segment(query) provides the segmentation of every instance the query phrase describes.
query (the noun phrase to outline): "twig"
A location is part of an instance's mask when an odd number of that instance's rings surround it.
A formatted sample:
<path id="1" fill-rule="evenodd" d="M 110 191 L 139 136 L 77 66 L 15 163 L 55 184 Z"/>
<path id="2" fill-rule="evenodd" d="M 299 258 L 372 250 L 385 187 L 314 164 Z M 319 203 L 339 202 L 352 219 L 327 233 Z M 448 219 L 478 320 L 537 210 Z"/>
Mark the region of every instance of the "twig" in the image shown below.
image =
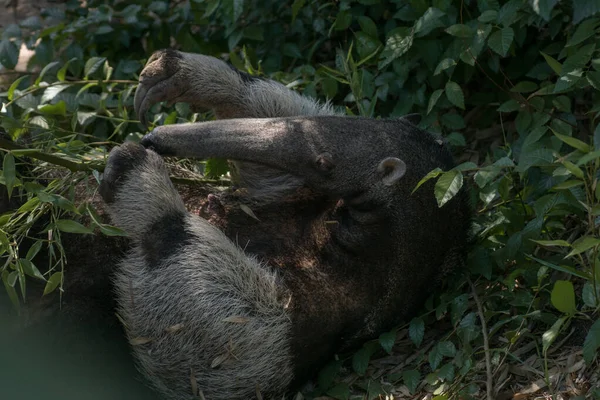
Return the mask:
<path id="1" fill-rule="evenodd" d="M 0 138 L 0 149 L 11 151 L 16 150 L 27 150 L 27 156 L 38 160 L 47 162 L 51 164 L 64 167 L 70 170 L 71 172 L 88 171 L 96 170 L 100 172 L 104 171 L 104 165 L 96 163 L 81 163 L 68 160 L 63 158 L 24 147 L 4 138 Z"/>
<path id="2" fill-rule="evenodd" d="M 482 328 L 484 350 L 487 380 L 486 383 L 487 396 L 487 400 L 494 400 L 493 392 L 493 377 L 491 364 L 491 360 L 488 335 L 487 326 L 484 315 L 483 306 L 477 294 L 475 287 L 469 277 L 468 281 L 472 289 L 473 296 L 478 308 L 478 314 L 481 322 Z"/>
<path id="3" fill-rule="evenodd" d="M 92 163 L 82 162 L 76 162 L 35 150 L 29 149 L 4 138 L 0 138 L 0 149 L 7 151 L 20 150 L 27 150 L 26 156 L 35 159 L 66 168 L 72 172 L 90 172 L 94 170 L 99 172 L 103 172 L 106 164 L 97 162 Z M 169 177 L 174 184 L 179 184 L 191 186 L 198 185 L 204 185 L 208 184 L 224 186 L 230 186 L 230 182 L 225 180 L 205 179 L 196 179 L 176 177 Z"/>

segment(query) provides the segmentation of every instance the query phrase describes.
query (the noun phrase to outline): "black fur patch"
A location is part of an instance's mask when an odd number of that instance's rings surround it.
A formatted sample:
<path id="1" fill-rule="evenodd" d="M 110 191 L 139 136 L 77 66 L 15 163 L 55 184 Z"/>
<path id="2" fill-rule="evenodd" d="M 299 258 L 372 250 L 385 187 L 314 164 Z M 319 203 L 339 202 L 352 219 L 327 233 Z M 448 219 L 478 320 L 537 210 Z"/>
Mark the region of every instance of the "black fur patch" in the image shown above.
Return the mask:
<path id="1" fill-rule="evenodd" d="M 173 213 L 162 217 L 151 226 L 145 234 L 141 244 L 144 252 L 144 256 L 149 268 L 156 268 L 162 261 L 172 257 L 183 247 L 191 243 L 192 236 L 185 228 L 185 213 Z"/>
<path id="2" fill-rule="evenodd" d="M 114 203 L 116 191 L 120 189 L 124 181 L 124 177 L 135 167 L 145 161 L 147 154 L 145 149 L 141 146 L 131 142 L 127 142 L 120 146 L 113 149 L 110 154 L 108 160 L 100 186 L 99 191 L 104 201 L 108 204 Z"/>

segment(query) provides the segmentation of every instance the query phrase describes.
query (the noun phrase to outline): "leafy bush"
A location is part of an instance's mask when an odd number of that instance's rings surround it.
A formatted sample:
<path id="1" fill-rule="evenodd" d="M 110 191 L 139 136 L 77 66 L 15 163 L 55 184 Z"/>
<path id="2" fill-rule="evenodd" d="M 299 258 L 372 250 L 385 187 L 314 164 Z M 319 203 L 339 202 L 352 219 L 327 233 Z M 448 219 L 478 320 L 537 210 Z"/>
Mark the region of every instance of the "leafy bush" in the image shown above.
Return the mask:
<path id="1" fill-rule="evenodd" d="M 555 341 L 573 324 L 590 328 L 583 337 L 582 355 L 587 365 L 597 365 L 597 351 L 600 346 L 600 184 L 600 102 L 599 7 L 595 1 L 451 0 L 346 0 L 325 2 L 298 0 L 292 2 L 245 0 L 142 1 L 136 3 L 90 0 L 86 9 L 76 1 L 68 1 L 64 9 L 50 9 L 4 29 L 0 46 L 0 63 L 9 70 L 16 65 L 21 43 L 36 51 L 28 66 L 33 70 L 13 81 L 2 95 L 1 126 L 13 140 L 27 142 L 26 149 L 12 150 L 5 141 L 2 181 L 9 193 L 19 191 L 28 200 L 17 212 L 0 216 L 0 243 L 3 256 L 2 279 L 9 295 L 18 305 L 18 285 L 24 295 L 26 275 L 47 281 L 46 293 L 61 285 L 64 254 L 60 253 L 60 232 L 86 232 L 98 225 L 106 235 L 121 232 L 98 221 L 90 204 L 74 205 L 73 185 L 101 171 L 107 149 L 115 142 L 139 139 L 145 130 L 133 116 L 132 97 L 143 62 L 155 50 L 169 46 L 226 58 L 237 67 L 280 80 L 304 94 L 344 106 L 347 114 L 392 118 L 414 112 L 422 114 L 421 126 L 443 136 L 456 151 L 461 164 L 450 171 L 433 171 L 423 179 L 436 179 L 435 195 L 441 207 L 468 181 L 476 213 L 468 277 L 462 276 L 445 292 L 431 297 L 422 316 L 368 344 L 349 358 L 359 381 L 335 379 L 346 364 L 336 360 L 320 374 L 317 391 L 342 400 L 362 391 L 370 399 L 401 386 L 405 392 L 434 391 L 436 399 L 484 397 L 478 379 L 501 388 L 491 374 L 506 370 L 513 350 L 523 342 L 538 343 L 547 385 L 551 387 L 549 354 L 557 348 Z M 385 371 L 385 386 L 369 366 L 369 360 L 382 351 L 390 353 L 407 336 L 417 354 L 401 371 Z M 153 124 L 167 124 L 210 117 L 192 112 L 184 103 L 170 108 L 158 104 Z M 18 247 L 36 220 L 49 212 L 51 237 L 39 238 L 25 257 L 18 257 Z M 30 260 L 43 248 L 55 255 L 49 272 L 42 274 Z M 42 182 L 37 176 L 55 165 L 67 166 L 71 174 Z M 424 345 L 435 321 L 445 322 L 450 328 L 434 344 Z M 204 168 L 213 178 L 225 172 L 211 161 Z M 90 228 L 72 220 L 82 214 L 92 217 Z M 30 168 L 16 169 L 18 163 Z"/>

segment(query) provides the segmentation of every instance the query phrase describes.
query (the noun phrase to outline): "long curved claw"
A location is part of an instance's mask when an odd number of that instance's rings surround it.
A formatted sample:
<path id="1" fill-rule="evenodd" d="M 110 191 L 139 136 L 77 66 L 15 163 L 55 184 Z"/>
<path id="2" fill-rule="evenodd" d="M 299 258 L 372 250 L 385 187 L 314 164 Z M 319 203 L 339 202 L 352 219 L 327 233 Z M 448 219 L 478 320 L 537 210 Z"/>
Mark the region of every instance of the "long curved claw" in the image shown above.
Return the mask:
<path id="1" fill-rule="evenodd" d="M 140 121 L 146 127 L 148 122 L 146 115 L 150 107 L 159 102 L 164 101 L 170 101 L 178 98 L 185 89 L 184 83 L 182 78 L 176 79 L 172 79 L 177 75 L 181 68 L 178 61 L 182 58 L 176 51 L 168 50 L 155 52 L 150 58 L 139 77 L 139 84 L 134 97 L 134 110 Z"/>

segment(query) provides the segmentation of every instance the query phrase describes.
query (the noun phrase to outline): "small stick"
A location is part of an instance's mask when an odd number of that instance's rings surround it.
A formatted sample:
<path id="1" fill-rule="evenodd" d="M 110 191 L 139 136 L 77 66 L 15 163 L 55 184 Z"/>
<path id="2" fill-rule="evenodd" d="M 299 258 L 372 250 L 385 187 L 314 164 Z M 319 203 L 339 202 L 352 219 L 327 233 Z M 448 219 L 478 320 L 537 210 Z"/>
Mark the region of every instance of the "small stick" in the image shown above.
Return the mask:
<path id="1" fill-rule="evenodd" d="M 481 322 L 482 328 L 484 352 L 485 356 L 485 360 L 487 379 L 486 383 L 487 395 L 487 400 L 494 400 L 493 391 L 493 377 L 491 364 L 491 360 L 488 335 L 487 326 L 484 315 L 483 306 L 477 294 L 476 289 L 474 285 L 469 278 L 469 283 L 472 289 L 474 299 L 477 305 L 478 310 L 478 314 Z"/>

